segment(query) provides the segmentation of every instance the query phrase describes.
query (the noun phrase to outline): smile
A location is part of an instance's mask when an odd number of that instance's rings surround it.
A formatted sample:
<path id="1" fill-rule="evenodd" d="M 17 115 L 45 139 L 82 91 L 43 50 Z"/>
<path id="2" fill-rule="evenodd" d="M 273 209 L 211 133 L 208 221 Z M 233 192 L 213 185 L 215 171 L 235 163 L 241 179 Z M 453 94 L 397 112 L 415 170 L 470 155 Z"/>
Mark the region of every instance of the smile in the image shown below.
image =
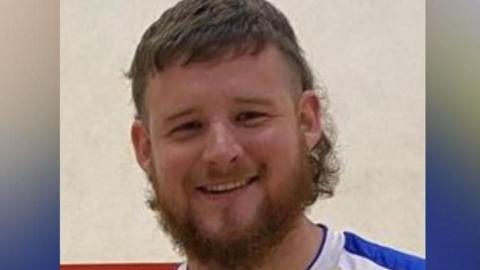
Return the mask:
<path id="1" fill-rule="evenodd" d="M 252 183 L 258 179 L 258 175 L 250 178 L 236 181 L 232 182 L 216 184 L 207 185 L 199 187 L 197 189 L 203 192 L 213 194 L 220 194 L 240 189 Z"/>

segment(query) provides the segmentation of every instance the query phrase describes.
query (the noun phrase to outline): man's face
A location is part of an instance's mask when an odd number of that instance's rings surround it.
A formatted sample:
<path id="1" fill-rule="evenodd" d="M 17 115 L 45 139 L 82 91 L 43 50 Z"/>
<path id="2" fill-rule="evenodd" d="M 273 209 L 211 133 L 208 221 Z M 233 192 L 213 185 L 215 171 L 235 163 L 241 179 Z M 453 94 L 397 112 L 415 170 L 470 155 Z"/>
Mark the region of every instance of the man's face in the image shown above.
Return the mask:
<path id="1" fill-rule="evenodd" d="M 264 223 L 264 215 L 270 207 L 292 212 L 292 207 L 285 203 L 301 204 L 297 195 L 291 192 L 306 192 L 305 188 L 298 188 L 302 178 L 308 178 L 306 156 L 308 151 L 318 140 L 320 136 L 318 100 L 310 90 L 302 94 L 298 88 L 299 84 L 278 50 L 270 45 L 256 55 L 244 55 L 233 58 L 202 63 L 193 63 L 186 66 L 175 65 L 155 75 L 150 82 L 146 95 L 146 107 L 148 111 L 148 123 L 137 121 L 131 129 L 139 163 L 150 176 L 161 211 L 166 211 L 176 220 L 189 220 L 203 236 L 213 239 L 239 238 Z M 296 204 L 295 209 L 304 209 Z"/>

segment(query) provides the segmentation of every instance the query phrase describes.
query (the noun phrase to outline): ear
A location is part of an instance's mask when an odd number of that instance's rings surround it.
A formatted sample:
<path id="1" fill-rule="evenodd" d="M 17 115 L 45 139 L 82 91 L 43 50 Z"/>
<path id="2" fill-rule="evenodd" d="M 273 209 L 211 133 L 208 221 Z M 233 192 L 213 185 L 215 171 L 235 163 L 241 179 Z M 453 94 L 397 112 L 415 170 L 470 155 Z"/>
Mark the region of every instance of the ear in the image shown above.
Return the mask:
<path id="1" fill-rule="evenodd" d="M 137 161 L 141 168 L 148 174 L 150 173 L 151 164 L 152 160 L 151 152 L 151 143 L 150 138 L 147 127 L 146 128 L 143 121 L 138 119 L 133 122 L 131 129 L 131 138 L 134 148 L 136 156 Z"/>
<path id="2" fill-rule="evenodd" d="M 303 92 L 299 101 L 298 108 L 300 127 L 301 132 L 310 151 L 316 145 L 321 137 L 322 131 L 321 120 L 321 106 L 320 101 L 318 97 L 313 90 L 307 90 Z"/>

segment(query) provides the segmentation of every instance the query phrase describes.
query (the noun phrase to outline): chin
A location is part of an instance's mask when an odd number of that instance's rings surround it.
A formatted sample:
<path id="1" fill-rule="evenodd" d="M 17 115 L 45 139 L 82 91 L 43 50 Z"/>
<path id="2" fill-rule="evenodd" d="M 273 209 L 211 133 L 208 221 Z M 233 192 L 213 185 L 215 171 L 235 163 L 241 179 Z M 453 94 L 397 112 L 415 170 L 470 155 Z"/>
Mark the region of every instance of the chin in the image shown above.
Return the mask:
<path id="1" fill-rule="evenodd" d="M 256 227 L 255 220 L 257 220 L 257 215 L 255 212 L 250 219 L 249 217 L 248 220 L 239 218 L 233 214 L 216 218 L 208 218 L 208 216 L 203 216 L 201 220 L 197 219 L 196 226 L 199 232 L 205 236 L 205 237 L 221 241 L 224 240 L 241 238 L 246 235 L 248 235 L 251 230 Z"/>

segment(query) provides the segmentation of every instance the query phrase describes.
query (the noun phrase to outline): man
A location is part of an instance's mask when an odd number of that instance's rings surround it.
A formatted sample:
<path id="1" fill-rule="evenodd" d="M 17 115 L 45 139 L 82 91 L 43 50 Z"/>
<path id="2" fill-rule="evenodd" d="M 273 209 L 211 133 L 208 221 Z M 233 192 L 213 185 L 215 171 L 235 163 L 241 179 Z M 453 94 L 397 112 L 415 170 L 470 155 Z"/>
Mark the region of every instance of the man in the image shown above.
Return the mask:
<path id="1" fill-rule="evenodd" d="M 138 46 L 129 72 L 137 115 L 132 127 L 131 134 L 138 162 L 147 175 L 155 191 L 149 205 L 159 214 L 159 223 L 188 260 L 177 269 L 201 270 L 208 269 L 345 269 L 425 269 L 422 259 L 371 243 L 351 233 L 333 233 L 323 225 L 316 225 L 306 218 L 303 211 L 320 197 L 332 197 L 337 179 L 338 167 L 336 163 L 321 101 L 316 95 L 314 77 L 286 17 L 268 2 L 261 0 L 183 0 L 168 10 L 148 28 Z"/>

